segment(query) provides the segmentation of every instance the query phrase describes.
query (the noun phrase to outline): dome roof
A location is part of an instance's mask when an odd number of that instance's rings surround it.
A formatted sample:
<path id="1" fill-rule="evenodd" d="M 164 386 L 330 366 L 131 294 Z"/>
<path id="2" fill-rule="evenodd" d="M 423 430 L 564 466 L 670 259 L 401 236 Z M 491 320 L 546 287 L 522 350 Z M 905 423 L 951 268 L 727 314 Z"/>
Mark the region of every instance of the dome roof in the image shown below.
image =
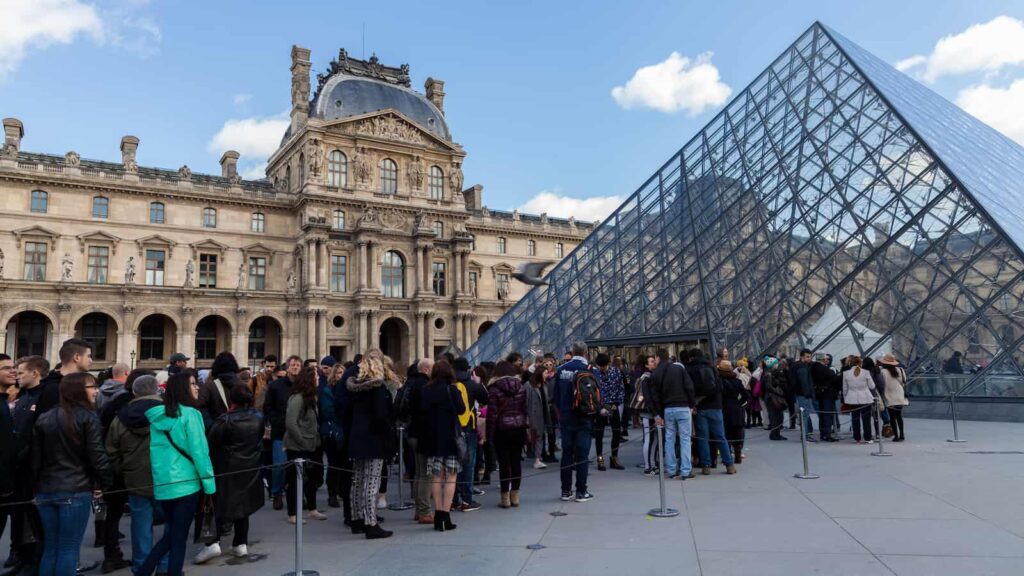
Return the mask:
<path id="1" fill-rule="evenodd" d="M 311 110 L 311 116 L 319 119 L 330 120 L 356 116 L 385 109 L 393 109 L 401 113 L 427 131 L 449 142 L 451 137 L 443 115 L 425 96 L 403 86 L 379 80 L 341 73 L 334 75 L 327 79 L 318 91 Z"/>

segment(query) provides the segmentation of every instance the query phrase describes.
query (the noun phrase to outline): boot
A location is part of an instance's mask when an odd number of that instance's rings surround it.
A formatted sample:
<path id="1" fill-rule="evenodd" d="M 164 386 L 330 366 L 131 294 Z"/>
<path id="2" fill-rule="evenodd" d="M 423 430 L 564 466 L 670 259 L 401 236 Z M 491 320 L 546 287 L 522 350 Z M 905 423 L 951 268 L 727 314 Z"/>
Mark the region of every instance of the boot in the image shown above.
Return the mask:
<path id="1" fill-rule="evenodd" d="M 511 504 L 513 508 L 519 508 L 519 490 L 514 490 L 508 493 L 508 498 L 509 504 Z"/>
<path id="2" fill-rule="evenodd" d="M 511 507 L 510 496 L 510 492 L 501 492 L 501 497 L 499 505 L 500 508 L 504 508 L 506 509 Z"/>
<path id="3" fill-rule="evenodd" d="M 453 530 L 457 527 L 451 520 L 450 512 L 443 512 L 442 520 L 443 524 L 443 531 Z"/>
<path id="4" fill-rule="evenodd" d="M 366 533 L 366 528 L 365 521 L 360 519 L 361 520 L 352 520 L 350 526 L 352 534 L 361 534 Z"/>
<path id="5" fill-rule="evenodd" d="M 101 548 L 105 546 L 105 520 L 98 520 L 94 522 L 94 541 L 93 548 Z"/>
<path id="6" fill-rule="evenodd" d="M 381 539 L 391 537 L 393 534 L 393 532 L 382 529 L 380 526 L 375 524 L 375 525 L 366 526 L 365 531 L 365 539 Z"/>
<path id="7" fill-rule="evenodd" d="M 618 470 L 624 470 L 624 466 L 622 466 L 617 456 L 613 456 L 611 459 L 610 467 L 613 469 Z"/>
<path id="8" fill-rule="evenodd" d="M 734 458 L 735 464 L 741 464 L 743 459 L 742 450 L 742 445 L 738 445 L 734 447 Z"/>
<path id="9" fill-rule="evenodd" d="M 736 474 L 736 469 L 735 465 L 727 465 L 726 468 L 726 474 Z"/>
<path id="10" fill-rule="evenodd" d="M 607 469 L 605 465 L 605 461 L 603 455 L 599 455 L 597 459 L 597 467 L 598 471 L 606 471 Z"/>
<path id="11" fill-rule="evenodd" d="M 701 474 L 704 475 L 710 475 L 710 467 L 706 466 L 705 465 L 702 469 Z"/>

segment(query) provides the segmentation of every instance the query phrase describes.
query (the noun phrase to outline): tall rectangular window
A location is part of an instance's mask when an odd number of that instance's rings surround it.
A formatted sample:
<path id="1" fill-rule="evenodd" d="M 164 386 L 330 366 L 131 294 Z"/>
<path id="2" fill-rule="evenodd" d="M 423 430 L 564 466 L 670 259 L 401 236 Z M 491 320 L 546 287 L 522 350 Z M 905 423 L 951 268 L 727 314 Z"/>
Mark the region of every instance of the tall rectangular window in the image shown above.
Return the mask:
<path id="1" fill-rule="evenodd" d="M 496 275 L 497 297 L 501 300 L 507 300 L 509 297 L 509 290 L 510 278 L 508 274 L 500 273 Z"/>
<path id="2" fill-rule="evenodd" d="M 152 315 L 143 320 L 139 328 L 140 338 L 139 360 L 158 360 L 164 358 L 164 335 L 165 337 L 163 317 L 158 315 Z"/>
<path id="3" fill-rule="evenodd" d="M 37 190 L 31 193 L 31 212 L 36 213 L 46 213 L 48 209 L 48 192 Z"/>
<path id="4" fill-rule="evenodd" d="M 26 242 L 25 247 L 24 272 L 24 279 L 30 281 L 44 281 L 47 255 L 47 244 L 40 242 Z"/>
<path id="5" fill-rule="evenodd" d="M 165 223 L 165 205 L 160 202 L 152 202 L 150 205 L 150 223 L 161 224 Z"/>
<path id="6" fill-rule="evenodd" d="M 347 289 L 347 257 L 343 255 L 331 255 L 330 284 L 330 288 L 332 292 L 345 292 Z"/>
<path id="7" fill-rule="evenodd" d="M 333 221 L 332 225 L 335 230 L 345 230 L 345 212 L 342 210 L 333 210 Z"/>
<path id="8" fill-rule="evenodd" d="M 164 286 L 165 257 L 165 251 L 161 250 L 146 250 L 146 273 L 145 284 L 153 286 Z"/>
<path id="9" fill-rule="evenodd" d="M 100 218 L 104 219 L 108 218 L 109 212 L 109 199 L 101 196 L 93 197 L 92 214 L 93 218 Z"/>
<path id="10" fill-rule="evenodd" d="M 528 250 L 528 256 L 535 256 L 536 254 L 536 243 L 534 240 L 530 239 L 527 244 Z"/>
<path id="11" fill-rule="evenodd" d="M 215 228 L 217 225 L 217 213 L 215 208 L 208 207 L 203 209 L 203 219 L 202 217 L 203 226 L 209 228 Z"/>
<path id="12" fill-rule="evenodd" d="M 216 288 L 217 282 L 217 256 L 214 254 L 199 254 L 199 281 L 198 286 L 201 288 Z"/>
<path id="13" fill-rule="evenodd" d="M 555 257 L 560 258 L 564 257 L 564 247 L 562 243 L 557 243 L 555 246 Z"/>
<path id="14" fill-rule="evenodd" d="M 507 245 L 505 237 L 497 237 L 497 250 L 499 254 L 505 254 L 507 249 Z"/>
<path id="15" fill-rule="evenodd" d="M 106 353 L 107 335 L 108 321 L 105 315 L 97 313 L 93 313 L 85 316 L 81 321 L 81 338 L 92 345 L 92 352 L 93 360 L 103 361 L 107 360 Z"/>
<path id="16" fill-rule="evenodd" d="M 249 260 L 248 286 L 250 290 L 260 291 L 265 290 L 266 276 L 266 263 L 267 259 L 264 257 L 250 257 Z"/>
<path id="17" fill-rule="evenodd" d="M 446 266 L 444 262 L 433 262 L 432 264 L 433 294 L 440 296 L 445 296 L 445 268 Z"/>
<path id="18" fill-rule="evenodd" d="M 109 260 L 109 248 L 101 246 L 90 246 L 88 249 L 87 274 L 87 282 L 97 284 L 105 284 L 107 279 Z"/>
<path id="19" fill-rule="evenodd" d="M 251 232 L 263 233 L 265 230 L 265 214 L 258 212 L 254 212 L 251 216 Z"/>

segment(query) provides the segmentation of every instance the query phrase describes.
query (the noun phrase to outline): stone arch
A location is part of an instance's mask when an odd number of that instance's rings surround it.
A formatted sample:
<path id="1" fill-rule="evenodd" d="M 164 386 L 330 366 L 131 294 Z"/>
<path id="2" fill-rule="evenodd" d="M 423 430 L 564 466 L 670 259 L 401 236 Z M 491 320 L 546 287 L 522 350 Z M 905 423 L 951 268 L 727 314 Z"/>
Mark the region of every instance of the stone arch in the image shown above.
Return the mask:
<path id="1" fill-rule="evenodd" d="M 153 307 L 151 308 L 147 308 L 136 314 L 133 329 L 137 333 L 144 319 L 153 315 L 163 315 L 170 319 L 174 324 L 175 330 L 182 330 L 183 322 L 179 314 L 166 309 Z"/>
<path id="2" fill-rule="evenodd" d="M 251 360 L 261 360 L 265 356 L 269 354 L 277 355 L 280 360 L 284 347 L 285 323 L 270 313 L 263 313 L 251 320 L 246 327 L 248 338 L 248 348 L 245 355 Z"/>
<path id="3" fill-rule="evenodd" d="M 72 318 L 70 325 L 74 327 L 86 316 L 93 313 L 101 313 L 106 315 L 112 319 L 114 323 L 115 329 L 119 332 L 123 330 L 124 320 L 123 315 L 116 312 L 109 307 L 99 305 L 85 306 L 77 312 Z"/>
<path id="4" fill-rule="evenodd" d="M 51 359 L 56 353 L 54 337 L 57 333 L 58 327 L 55 317 L 50 310 L 34 308 L 28 305 L 23 305 L 10 310 L 0 327 L 4 332 L 4 347 L 0 352 L 4 352 L 15 358 L 30 355 L 41 355 Z M 32 322 L 33 317 L 42 319 L 42 323 Z M 7 329 L 11 324 L 15 324 L 12 330 Z M 19 318 L 23 314 L 27 316 Z"/>
<path id="5" fill-rule="evenodd" d="M 6 327 L 14 317 L 23 312 L 38 312 L 47 318 L 55 330 L 58 325 L 57 317 L 53 311 L 45 307 L 39 307 L 28 304 L 20 304 L 9 307 L 5 307 L 5 310 L 2 322 L 0 322 L 0 328 Z"/>
<path id="6" fill-rule="evenodd" d="M 171 353 L 180 350 L 175 350 L 181 325 L 179 320 L 167 312 L 157 309 L 153 309 L 140 314 L 136 326 L 136 337 L 133 350 L 137 355 L 138 361 L 135 365 L 139 367 L 158 369 L 166 365 Z M 153 322 L 147 323 L 151 318 Z"/>
<path id="7" fill-rule="evenodd" d="M 93 307 L 72 320 L 71 327 L 74 337 L 90 342 L 93 346 L 93 360 L 100 363 L 115 363 L 120 355 L 119 343 L 120 324 L 118 318 L 107 309 L 100 307 Z"/>
<path id="8" fill-rule="evenodd" d="M 477 336 L 480 337 L 492 327 L 496 322 L 488 320 L 480 324 L 477 331 Z"/>
<path id="9" fill-rule="evenodd" d="M 398 315 L 392 315 L 384 319 L 376 329 L 378 335 L 377 340 L 378 347 L 393 360 L 397 367 L 407 366 L 409 362 L 408 353 L 410 346 L 411 330 L 409 322 L 404 318 Z"/>
<path id="10" fill-rule="evenodd" d="M 193 329 L 195 340 L 194 351 L 192 355 L 197 363 L 204 360 L 212 361 L 218 353 L 226 351 L 232 352 L 236 331 L 234 323 L 226 316 L 215 311 L 210 311 L 206 313 L 196 314 L 200 317 L 196 322 Z"/>
<path id="11" fill-rule="evenodd" d="M 197 311 L 192 316 L 196 318 L 191 329 L 194 331 L 198 326 L 201 321 L 207 317 L 212 316 L 220 317 L 225 321 L 232 332 L 236 331 L 235 315 L 224 310 L 215 308 L 214 308 Z"/>

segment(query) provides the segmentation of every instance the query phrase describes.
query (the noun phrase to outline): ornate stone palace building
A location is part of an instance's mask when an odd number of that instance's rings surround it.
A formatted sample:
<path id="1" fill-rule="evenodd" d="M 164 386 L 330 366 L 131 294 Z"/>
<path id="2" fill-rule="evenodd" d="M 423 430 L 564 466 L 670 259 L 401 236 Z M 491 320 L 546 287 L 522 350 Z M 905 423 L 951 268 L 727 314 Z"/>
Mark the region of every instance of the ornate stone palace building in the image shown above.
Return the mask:
<path id="1" fill-rule="evenodd" d="M 224 151 L 220 176 L 144 167 L 135 162 L 139 139 L 128 135 L 121 140 L 121 162 L 89 161 L 72 151 L 60 156 L 22 151 L 23 123 L 13 117 L 3 120 L 5 136 L 0 165 L 0 341 L 9 355 L 43 354 L 54 361 L 60 341 L 75 335 L 93 343 L 98 367 L 118 361 L 149 367 L 163 366 L 174 351 L 185 351 L 201 367 L 224 349 L 250 364 L 269 353 L 348 358 L 367 347 L 380 346 L 400 363 L 453 346 L 465 349 L 527 290 L 510 279 L 516 264 L 528 260 L 560 260 L 589 232 L 592 226 L 567 220 L 488 210 L 482 203 L 482 185 L 464 187 L 462 167 L 466 152 L 452 137 L 444 117 L 444 82 L 428 77 L 424 95 L 411 90 L 408 65 L 395 68 L 349 57 L 343 49 L 318 81 L 310 100 L 310 50 L 292 47 L 291 124 L 268 164 L 266 180 L 246 181 L 237 174 L 238 152 Z"/>

